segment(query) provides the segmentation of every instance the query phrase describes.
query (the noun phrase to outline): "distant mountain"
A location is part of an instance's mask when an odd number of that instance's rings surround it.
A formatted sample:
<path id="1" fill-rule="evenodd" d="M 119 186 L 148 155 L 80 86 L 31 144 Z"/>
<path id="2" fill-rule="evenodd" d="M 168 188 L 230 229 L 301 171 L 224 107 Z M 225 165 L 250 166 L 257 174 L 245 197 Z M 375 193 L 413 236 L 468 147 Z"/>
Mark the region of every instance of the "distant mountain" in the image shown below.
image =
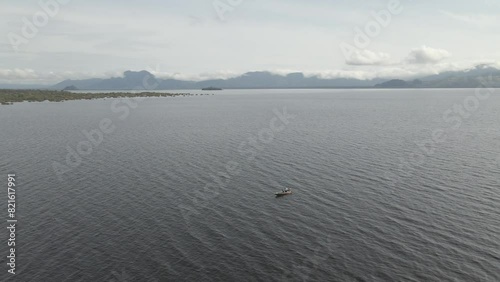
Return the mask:
<path id="1" fill-rule="evenodd" d="M 461 71 L 448 71 L 435 75 L 427 76 L 417 80 L 407 81 L 396 79 L 391 80 L 375 85 L 376 88 L 475 88 L 484 85 L 487 87 L 500 87 L 500 70 L 487 65 L 479 65 L 472 69 Z"/>
<path id="2" fill-rule="evenodd" d="M 152 85 L 157 82 L 153 75 L 146 71 L 132 72 L 134 71 L 127 71 L 123 73 L 123 77 L 115 77 L 107 79 L 97 79 L 99 78 L 80 80 L 66 80 L 53 86 L 53 88 L 58 89 L 62 89 L 73 86 L 81 90 L 130 90 L 137 89 L 143 87 L 143 80 L 148 79 L 147 84 Z M 147 78 L 152 77 L 152 80 Z"/>
<path id="3" fill-rule="evenodd" d="M 66 80 L 54 85 L 53 89 L 62 89 L 73 86 L 81 90 L 123 90 L 144 89 L 144 80 L 146 80 L 146 85 L 156 85 L 155 89 L 161 90 L 184 89 L 199 89 L 211 87 L 227 89 L 250 88 L 334 88 L 357 87 L 372 87 L 374 84 L 383 82 L 383 79 L 367 80 L 362 80 L 346 78 L 329 79 L 325 79 L 314 76 L 309 78 L 300 73 L 292 73 L 284 76 L 267 72 L 249 72 L 237 77 L 226 79 L 219 79 L 200 81 L 187 81 L 172 79 L 161 79 L 146 71 L 125 71 L 122 77 L 115 77 L 104 79 Z"/>
<path id="4" fill-rule="evenodd" d="M 226 89 L 237 88 L 335 88 L 358 87 L 371 87 L 376 83 L 384 81 L 380 79 L 370 80 L 363 80 L 343 78 L 327 79 L 320 78 L 316 76 L 307 77 L 302 73 L 291 73 L 284 76 L 263 71 L 261 72 L 249 72 L 237 77 L 224 80 L 212 80 L 197 82 L 196 85 L 202 88 L 213 86 Z"/>
<path id="5" fill-rule="evenodd" d="M 104 80 L 103 79 L 95 78 L 91 79 L 77 80 L 66 80 L 59 83 L 51 87 L 58 90 L 61 90 L 67 87 L 73 86 L 79 89 L 82 89 L 89 90 L 93 88 L 88 88 L 100 82 Z"/>
<path id="6" fill-rule="evenodd" d="M 189 81 L 157 78 L 152 74 L 146 71 L 125 71 L 122 77 L 115 77 L 104 79 L 97 78 L 81 80 L 66 80 L 55 85 L 51 88 L 61 90 L 71 86 L 81 90 L 124 90 L 145 89 L 144 85 L 149 85 L 158 90 L 191 89 L 200 89 L 212 87 L 226 89 L 292 88 L 410 88 L 474 88 L 479 86 L 485 81 L 489 81 L 487 86 L 500 87 L 500 70 L 486 65 L 480 65 L 472 69 L 461 71 L 450 71 L 409 81 L 398 79 L 387 80 L 378 78 L 371 80 L 362 80 L 351 78 L 343 78 L 327 79 L 316 76 L 307 77 L 301 72 L 284 75 L 275 74 L 265 71 L 249 72 L 237 77 L 226 79 L 217 79 L 201 81 Z"/>

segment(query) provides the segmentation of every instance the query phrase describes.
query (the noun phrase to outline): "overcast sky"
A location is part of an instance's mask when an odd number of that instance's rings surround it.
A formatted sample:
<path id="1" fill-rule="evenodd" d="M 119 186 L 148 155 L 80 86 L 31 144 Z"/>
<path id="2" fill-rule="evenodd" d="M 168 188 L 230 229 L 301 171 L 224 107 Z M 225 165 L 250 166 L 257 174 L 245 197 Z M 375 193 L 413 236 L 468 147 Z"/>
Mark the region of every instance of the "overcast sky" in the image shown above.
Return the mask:
<path id="1" fill-rule="evenodd" d="M 13 1 L 2 0 L 0 12 L 0 83 L 53 83 L 69 78 L 81 78 L 118 76 L 125 70 L 147 70 L 161 77 L 173 77 L 183 79 L 199 79 L 234 76 L 249 71 L 265 70 L 280 73 L 301 71 L 309 75 L 317 74 L 325 77 L 388 78 L 406 78 L 448 70 L 464 69 L 481 63 L 500 64 L 500 0 L 399 0 L 400 7 L 387 0 L 155 0 L 130 1 L 59 0 L 55 13 L 44 18 L 45 11 L 37 0 Z M 355 43 L 357 33 L 371 26 L 372 35 L 364 33 L 369 42 Z M 23 35 L 22 29 L 35 21 L 39 24 L 36 31 Z M 384 19 L 375 24 L 374 12 Z M 49 3 L 57 0 L 40 0 Z"/>

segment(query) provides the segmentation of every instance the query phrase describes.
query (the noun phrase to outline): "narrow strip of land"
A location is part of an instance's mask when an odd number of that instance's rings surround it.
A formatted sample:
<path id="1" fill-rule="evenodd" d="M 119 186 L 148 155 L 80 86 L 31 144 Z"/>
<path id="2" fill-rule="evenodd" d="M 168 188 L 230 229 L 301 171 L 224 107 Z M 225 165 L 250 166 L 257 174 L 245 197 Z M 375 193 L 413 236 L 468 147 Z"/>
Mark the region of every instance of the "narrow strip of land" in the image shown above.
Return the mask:
<path id="1" fill-rule="evenodd" d="M 133 93 L 121 92 L 97 93 L 77 93 L 66 91 L 44 90 L 22 90 L 0 89 L 0 105 L 9 105 L 18 102 L 44 102 L 42 101 L 59 102 L 73 100 L 85 100 L 109 98 L 140 97 L 168 97 L 185 96 L 210 95 L 208 94 L 173 93 L 142 92 Z"/>

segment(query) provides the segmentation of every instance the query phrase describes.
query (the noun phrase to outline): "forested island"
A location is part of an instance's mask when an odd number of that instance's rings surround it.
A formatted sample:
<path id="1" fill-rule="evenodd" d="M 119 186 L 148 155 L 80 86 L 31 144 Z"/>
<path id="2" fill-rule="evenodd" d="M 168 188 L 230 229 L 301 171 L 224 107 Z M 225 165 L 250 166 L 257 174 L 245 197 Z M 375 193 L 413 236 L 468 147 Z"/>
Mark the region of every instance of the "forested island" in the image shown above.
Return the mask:
<path id="1" fill-rule="evenodd" d="M 202 88 L 202 90 L 224 90 L 222 88 L 214 87 L 205 87 L 207 88 Z"/>
<path id="2" fill-rule="evenodd" d="M 9 105 L 16 102 L 22 102 L 26 101 L 31 102 L 44 102 L 42 101 L 59 102 L 73 100 L 85 100 L 109 98 L 121 98 L 128 97 L 132 98 L 137 97 L 168 97 L 185 96 L 206 95 L 210 95 L 208 94 L 173 93 L 142 92 L 134 93 L 120 92 L 98 93 L 77 93 L 66 91 L 44 90 L 24 90 L 0 89 L 0 105 Z"/>

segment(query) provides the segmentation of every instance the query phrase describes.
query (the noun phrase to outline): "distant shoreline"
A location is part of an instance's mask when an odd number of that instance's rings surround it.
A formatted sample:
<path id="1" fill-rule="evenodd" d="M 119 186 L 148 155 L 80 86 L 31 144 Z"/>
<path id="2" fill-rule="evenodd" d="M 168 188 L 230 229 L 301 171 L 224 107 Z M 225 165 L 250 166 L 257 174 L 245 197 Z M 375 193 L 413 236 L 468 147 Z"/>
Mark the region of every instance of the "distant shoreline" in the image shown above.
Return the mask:
<path id="1" fill-rule="evenodd" d="M 169 97 L 186 96 L 211 95 L 209 94 L 173 93 L 142 92 L 137 93 L 117 92 L 95 93 L 76 93 L 68 91 L 42 90 L 30 90 L 8 89 L 0 89 L 0 105 L 10 105 L 17 102 L 41 102 L 45 101 L 54 102 L 59 102 L 75 100 L 88 100 L 110 98 L 123 98 L 127 97 L 131 98 L 138 97 Z"/>
<path id="2" fill-rule="evenodd" d="M 70 91 L 58 90 L 36 89 L 0 89 L 0 105 L 10 105 L 19 102 L 42 102 L 46 101 L 53 102 L 59 102 L 77 100 L 88 100 L 109 98 L 142 97 L 166 97 L 191 96 L 214 95 L 213 93 L 201 93 L 197 94 L 187 93 L 148 92 L 138 92 L 134 93 L 122 91 L 134 91 L 132 90 L 82 90 Z M 435 89 L 444 90 L 467 89 L 474 89 L 478 87 L 442 87 L 438 88 L 434 87 L 424 88 L 425 87 L 417 88 L 405 87 L 398 88 L 392 87 L 343 87 L 291 88 L 268 88 L 230 88 L 225 90 L 263 90 L 267 89 L 272 90 L 333 90 L 428 90 Z M 108 91 L 106 92 L 85 92 L 87 91 Z M 490 87 L 493 89 L 500 89 L 497 87 Z M 169 90 L 160 90 L 164 92 Z"/>

